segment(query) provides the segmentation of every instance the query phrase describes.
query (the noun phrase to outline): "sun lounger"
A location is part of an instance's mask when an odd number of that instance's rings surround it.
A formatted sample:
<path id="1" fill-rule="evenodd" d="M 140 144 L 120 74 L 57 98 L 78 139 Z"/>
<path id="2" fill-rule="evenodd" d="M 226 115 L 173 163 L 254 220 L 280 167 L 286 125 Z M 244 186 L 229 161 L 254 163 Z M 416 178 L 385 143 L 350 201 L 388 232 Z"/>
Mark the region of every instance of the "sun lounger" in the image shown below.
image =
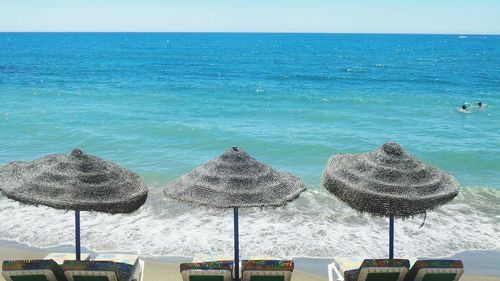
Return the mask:
<path id="1" fill-rule="evenodd" d="M 51 253 L 43 259 L 31 260 L 8 260 L 3 262 L 2 269 L 2 274 L 7 281 L 50 281 L 66 281 L 63 271 L 60 266 L 64 260 L 68 260 L 75 259 L 75 254 L 67 253 Z M 90 256 L 87 254 L 81 254 L 81 259 L 88 260 Z"/>
<path id="2" fill-rule="evenodd" d="M 213 261 L 211 262 L 187 263 L 182 263 L 180 266 L 180 272 L 184 281 L 231 281 L 233 273 L 233 261 Z"/>
<path id="3" fill-rule="evenodd" d="M 3 262 L 2 267 L 2 274 L 6 281 L 67 281 L 63 272 L 60 266 L 53 260 L 42 259 L 40 260 L 7 260 Z"/>
<path id="4" fill-rule="evenodd" d="M 142 281 L 144 272 L 144 263 L 137 256 L 127 255 L 107 255 L 98 255 L 93 261 L 65 261 L 62 268 L 68 281 L 129 281 L 136 280 L 135 276 L 138 269 L 139 271 L 138 281 Z"/>
<path id="5" fill-rule="evenodd" d="M 415 262 L 406 276 L 405 281 L 458 281 L 464 272 L 463 265 L 462 261 L 458 260 L 419 260 Z"/>
<path id="6" fill-rule="evenodd" d="M 294 262 L 291 260 L 242 260 L 242 281 L 290 281 L 294 267 Z"/>
<path id="7" fill-rule="evenodd" d="M 342 257 L 335 257 L 333 262 L 328 267 L 329 281 L 368 281 L 366 280 L 375 281 L 403 281 L 410 267 L 408 259 L 366 259 Z"/>
<path id="8" fill-rule="evenodd" d="M 94 259 L 92 260 L 97 261 L 112 261 L 116 263 L 123 263 L 128 264 L 133 266 L 134 270 L 133 276 L 137 272 L 139 273 L 138 280 L 141 281 L 143 280 L 145 267 L 144 261 L 140 259 L 137 255 L 115 254 L 100 254 Z"/>

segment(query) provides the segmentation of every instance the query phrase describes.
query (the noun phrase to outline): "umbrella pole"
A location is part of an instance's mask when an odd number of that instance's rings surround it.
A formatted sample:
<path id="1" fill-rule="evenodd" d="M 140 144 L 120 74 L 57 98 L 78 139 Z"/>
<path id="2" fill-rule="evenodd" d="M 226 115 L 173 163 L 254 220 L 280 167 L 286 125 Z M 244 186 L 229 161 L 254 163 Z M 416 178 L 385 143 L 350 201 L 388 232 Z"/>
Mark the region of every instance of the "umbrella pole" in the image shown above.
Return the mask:
<path id="1" fill-rule="evenodd" d="M 390 215 L 389 218 L 390 221 L 389 226 L 389 259 L 393 259 L 394 257 L 394 215 Z"/>
<path id="2" fill-rule="evenodd" d="M 239 240 L 238 213 L 238 209 L 239 208 L 235 207 L 233 208 L 234 214 L 234 263 L 235 275 L 234 280 L 238 281 L 239 279 Z"/>
<path id="3" fill-rule="evenodd" d="M 76 260 L 79 261 L 80 261 L 81 258 L 80 251 L 80 212 L 79 210 L 75 210 L 75 238 L 76 256 Z"/>

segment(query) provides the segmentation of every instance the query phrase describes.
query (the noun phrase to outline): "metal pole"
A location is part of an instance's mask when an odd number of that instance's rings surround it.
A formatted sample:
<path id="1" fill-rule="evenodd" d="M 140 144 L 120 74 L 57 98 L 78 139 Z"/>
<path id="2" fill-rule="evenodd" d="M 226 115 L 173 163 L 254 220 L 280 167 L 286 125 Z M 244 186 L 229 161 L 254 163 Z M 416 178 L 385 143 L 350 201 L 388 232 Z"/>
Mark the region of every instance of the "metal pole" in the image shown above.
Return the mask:
<path id="1" fill-rule="evenodd" d="M 389 259 L 393 259 L 394 257 L 394 215 L 390 215 L 389 220 L 390 218 L 389 231 Z"/>
<path id="2" fill-rule="evenodd" d="M 81 257 L 80 250 L 81 252 L 80 245 L 80 212 L 79 210 L 75 210 L 75 236 L 76 244 L 75 242 L 76 252 L 76 260 L 79 261 L 80 261 Z"/>
<path id="3" fill-rule="evenodd" d="M 239 240 L 238 213 L 238 209 L 239 208 L 235 207 L 233 208 L 234 214 L 234 265 L 235 273 L 234 280 L 238 281 L 239 279 Z"/>

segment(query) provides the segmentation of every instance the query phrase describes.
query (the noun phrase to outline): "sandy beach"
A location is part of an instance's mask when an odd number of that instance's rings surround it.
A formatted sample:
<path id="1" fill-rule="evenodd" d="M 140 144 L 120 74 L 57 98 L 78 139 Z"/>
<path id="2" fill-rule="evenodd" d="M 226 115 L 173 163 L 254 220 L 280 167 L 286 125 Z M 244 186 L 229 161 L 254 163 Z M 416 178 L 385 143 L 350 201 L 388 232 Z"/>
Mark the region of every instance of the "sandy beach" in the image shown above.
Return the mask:
<path id="1" fill-rule="evenodd" d="M 182 277 L 179 273 L 179 263 L 169 262 L 161 262 L 145 259 L 145 273 L 144 277 L 145 281 L 164 280 L 181 281 Z M 7 259 L 37 259 L 44 258 L 49 252 L 37 251 L 33 251 L 4 246 L 0 246 L 0 263 Z M 292 280 L 297 281 L 314 281 L 325 280 L 325 278 L 321 276 L 298 270 L 294 271 Z M 3 276 L 0 276 L 0 281 L 4 281 Z"/>
<path id="2" fill-rule="evenodd" d="M 144 277 L 145 281 L 167 280 L 178 281 L 182 280 L 181 276 L 179 273 L 179 262 L 164 262 L 146 258 L 145 261 L 145 273 Z M 37 259 L 45 257 L 49 252 L 23 249 L 19 249 L 15 247 L 5 246 L 0 246 L 0 263 L 7 259 Z M 329 278 L 320 274 L 316 274 L 302 270 L 298 270 L 294 270 L 292 280 L 295 281 L 318 281 L 320 280 L 325 281 Z M 460 280 L 465 281 L 500 281 L 500 276 L 491 276 L 469 275 L 465 274 Z M 4 281 L 3 277 L 0 275 L 0 281 Z M 308 261 L 311 262 L 312 259 Z"/>

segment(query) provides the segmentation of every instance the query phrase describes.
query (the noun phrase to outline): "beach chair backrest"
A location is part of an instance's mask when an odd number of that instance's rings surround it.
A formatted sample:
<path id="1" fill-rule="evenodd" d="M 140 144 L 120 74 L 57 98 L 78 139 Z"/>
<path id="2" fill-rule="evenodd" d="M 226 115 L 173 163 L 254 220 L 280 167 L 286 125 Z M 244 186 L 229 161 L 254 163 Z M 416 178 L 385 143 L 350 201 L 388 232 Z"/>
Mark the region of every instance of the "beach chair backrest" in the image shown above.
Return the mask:
<path id="1" fill-rule="evenodd" d="M 242 281 L 290 281 L 294 267 L 294 262 L 291 260 L 242 260 Z"/>
<path id="2" fill-rule="evenodd" d="M 405 281 L 458 281 L 461 277 L 464 271 L 463 264 L 461 260 L 417 260 L 410 270 L 405 279 Z"/>
<path id="3" fill-rule="evenodd" d="M 6 281 L 67 281 L 63 272 L 59 265 L 55 261 L 51 260 L 5 260 L 2 265 L 2 274 Z"/>
<path id="4" fill-rule="evenodd" d="M 403 281 L 408 271 L 409 267 L 409 261 L 405 259 L 365 259 L 361 265 L 357 274 L 357 278 L 355 277 L 351 280 L 364 281 Z"/>
<path id="5" fill-rule="evenodd" d="M 180 266 L 180 272 L 184 281 L 232 281 L 232 275 L 233 261 L 214 261 L 212 262 L 186 263 L 182 263 Z"/>
<path id="6" fill-rule="evenodd" d="M 65 261 L 62 268 L 68 281 L 129 281 L 132 279 L 134 271 L 134 266 L 128 264 L 109 261 Z"/>

